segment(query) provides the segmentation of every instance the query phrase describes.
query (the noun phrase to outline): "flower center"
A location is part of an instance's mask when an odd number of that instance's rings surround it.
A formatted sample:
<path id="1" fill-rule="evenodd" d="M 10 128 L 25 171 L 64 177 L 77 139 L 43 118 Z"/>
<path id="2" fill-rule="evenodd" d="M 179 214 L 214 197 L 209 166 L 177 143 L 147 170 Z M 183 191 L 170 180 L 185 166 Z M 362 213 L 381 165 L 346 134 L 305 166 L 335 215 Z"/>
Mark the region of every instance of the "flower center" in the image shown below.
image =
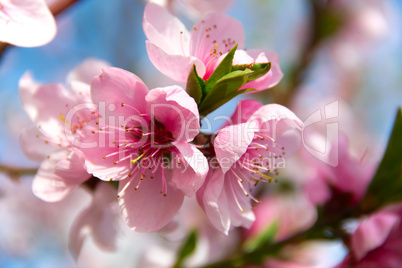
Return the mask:
<path id="1" fill-rule="evenodd" d="M 126 126 L 122 125 L 117 129 L 121 132 L 124 132 L 123 138 L 112 142 L 118 150 L 104 156 L 103 159 L 113 158 L 114 159 L 119 156 L 117 160 L 113 161 L 114 166 L 124 162 L 129 164 L 129 168 L 127 176 L 128 182 L 123 189 L 119 192 L 118 197 L 129 187 L 136 178 L 140 178 L 134 188 L 137 191 L 145 178 L 153 179 L 158 173 L 157 177 L 161 177 L 162 183 L 160 193 L 166 196 L 168 184 L 165 175 L 165 169 L 170 167 L 170 164 L 174 162 L 174 158 L 177 157 L 175 147 L 171 144 L 174 140 L 170 132 L 166 129 L 164 125 L 147 114 L 140 114 L 130 119 L 132 124 L 128 123 Z M 180 164 L 180 159 L 176 158 L 177 163 Z M 108 126 L 109 130 L 114 127 Z M 141 120 L 142 124 L 138 124 Z"/>
<path id="2" fill-rule="evenodd" d="M 279 147 L 276 142 L 276 140 L 269 136 L 260 132 L 261 133 L 256 133 L 252 142 L 249 146 L 246 152 L 231 168 L 226 174 L 230 176 L 229 182 L 236 203 L 240 210 L 244 213 L 244 210 L 236 196 L 243 194 L 250 198 L 257 203 L 261 202 L 251 194 L 252 190 L 257 186 L 260 181 L 270 183 L 273 181 L 278 182 L 270 175 L 280 175 L 278 170 L 284 163 L 285 147 Z"/>

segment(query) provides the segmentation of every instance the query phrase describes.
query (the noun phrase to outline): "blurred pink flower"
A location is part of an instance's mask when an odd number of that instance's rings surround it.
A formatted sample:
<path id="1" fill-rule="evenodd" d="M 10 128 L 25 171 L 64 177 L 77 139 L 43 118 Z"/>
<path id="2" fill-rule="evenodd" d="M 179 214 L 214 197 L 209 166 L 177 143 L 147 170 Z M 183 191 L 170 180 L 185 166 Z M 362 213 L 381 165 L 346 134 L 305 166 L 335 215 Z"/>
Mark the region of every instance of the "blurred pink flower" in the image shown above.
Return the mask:
<path id="1" fill-rule="evenodd" d="M 189 33 L 180 20 L 172 15 L 164 8 L 156 4 L 151 3 L 146 6 L 143 21 L 143 25 L 144 31 L 149 41 L 146 41 L 148 55 L 151 61 L 158 70 L 175 81 L 185 83 L 192 67 L 195 64 L 199 76 L 206 80 L 213 72 L 225 55 L 228 52 L 238 43 L 238 50 L 236 52 L 233 64 L 238 65 L 258 63 L 266 63 L 270 61 L 272 66 L 270 71 L 265 75 L 256 80 L 246 84 L 243 88 L 254 88 L 258 90 L 262 90 L 276 85 L 281 79 L 283 75 L 279 67 L 279 58 L 277 53 L 268 51 L 254 50 L 247 51 L 243 50 L 245 39 L 242 23 L 221 13 L 211 13 L 197 23 Z"/>
<path id="2" fill-rule="evenodd" d="M 43 0 L 4 0 L 0 2 L 0 41 L 12 44 L 17 46 L 28 47 L 42 46 L 50 42 L 55 37 L 57 29 L 56 28 L 56 23 L 54 18 L 47 6 L 46 2 Z"/>
<path id="3" fill-rule="evenodd" d="M 322 204 L 329 200 L 334 193 L 334 191 L 341 195 L 346 194 L 350 196 L 347 201 L 346 196 L 341 197 L 343 202 L 347 202 L 351 205 L 354 204 L 363 197 L 375 171 L 376 164 L 365 165 L 362 163 L 362 159 L 358 159 L 351 154 L 349 148 L 349 143 L 347 138 L 344 134 L 340 134 L 338 138 L 338 146 L 331 146 L 328 159 L 337 158 L 338 165 L 332 166 L 313 157 L 306 152 L 303 158 L 308 166 L 314 170 L 312 177 L 312 179 L 307 181 L 304 188 L 310 200 L 315 204 Z"/>
<path id="4" fill-rule="evenodd" d="M 35 195 L 44 200 L 51 202 L 60 200 L 68 195 L 91 176 L 86 170 L 83 155 L 71 146 L 71 138 L 77 135 L 85 124 L 97 116 L 96 108 L 91 102 L 89 91 L 89 84 L 92 78 L 99 72 L 101 67 L 107 66 L 106 62 L 90 59 L 84 62 L 69 74 L 69 89 L 59 84 L 49 84 L 41 85 L 32 80 L 28 72 L 19 81 L 19 92 L 22 105 L 28 116 L 36 126 L 25 129 L 20 136 L 20 142 L 23 152 L 30 158 L 37 161 L 43 161 L 34 179 L 32 187 Z"/>
<path id="5" fill-rule="evenodd" d="M 113 201 L 116 201 L 116 191 L 112 186 L 105 183 L 98 183 L 98 184 L 93 195 L 92 203 L 78 215 L 74 222 L 70 232 L 70 249 L 75 258 L 78 258 L 85 239 L 90 234 L 93 238 L 96 244 L 102 249 L 110 251 L 115 250 L 116 246 L 115 241 L 117 232 L 115 224 L 116 214 L 113 205 L 118 205 Z"/>
<path id="6" fill-rule="evenodd" d="M 165 226 L 177 212 L 181 206 L 184 196 L 193 196 L 196 190 L 201 186 L 208 171 L 208 163 L 203 154 L 194 146 L 189 143 L 198 134 L 200 126 L 197 105 L 194 100 L 179 86 L 173 86 L 162 88 L 157 88 L 149 91 L 145 84 L 134 74 L 118 68 L 104 68 L 101 75 L 93 79 L 91 86 L 91 92 L 92 100 L 100 107 L 107 107 L 108 111 L 100 112 L 100 118 L 86 125 L 76 146 L 84 155 L 88 171 L 102 180 L 111 181 L 119 181 L 119 202 L 123 217 L 128 225 L 137 231 L 144 232 L 150 232 L 158 230 Z"/>
<path id="7" fill-rule="evenodd" d="M 241 101 L 231 119 L 239 124 L 229 125 L 219 130 L 214 142 L 214 147 L 218 164 L 216 168 L 210 172 L 203 186 L 197 194 L 199 202 L 204 209 L 211 223 L 220 231 L 226 234 L 232 226 L 242 226 L 249 229 L 255 218 L 250 201 L 260 202 L 251 194 L 252 189 L 261 181 L 270 183 L 274 178 L 266 174 L 278 174 L 278 169 L 284 167 L 285 163 L 284 158 L 294 153 L 300 143 L 300 132 L 302 123 L 293 112 L 282 106 L 276 104 L 262 105 L 255 101 Z M 254 110 L 247 122 L 242 122 L 243 112 L 249 114 Z"/>
<path id="8" fill-rule="evenodd" d="M 356 230 L 352 235 L 350 241 L 351 252 L 338 267 L 367 267 L 400 267 L 402 264 L 402 249 L 401 245 L 402 239 L 402 226 L 401 222 L 402 210 L 395 206 L 386 208 L 369 216 L 368 218 L 362 220 Z"/>
<path id="9" fill-rule="evenodd" d="M 299 232 L 301 232 L 311 227 L 315 223 L 317 216 L 316 208 L 301 194 L 290 193 L 292 194 L 281 193 L 264 198 L 254 211 L 256 219 L 252 226 L 247 230 L 244 231 L 248 239 L 252 239 L 257 237 L 263 233 L 274 224 L 277 224 L 277 230 L 275 234 L 275 241 L 281 241 Z"/>

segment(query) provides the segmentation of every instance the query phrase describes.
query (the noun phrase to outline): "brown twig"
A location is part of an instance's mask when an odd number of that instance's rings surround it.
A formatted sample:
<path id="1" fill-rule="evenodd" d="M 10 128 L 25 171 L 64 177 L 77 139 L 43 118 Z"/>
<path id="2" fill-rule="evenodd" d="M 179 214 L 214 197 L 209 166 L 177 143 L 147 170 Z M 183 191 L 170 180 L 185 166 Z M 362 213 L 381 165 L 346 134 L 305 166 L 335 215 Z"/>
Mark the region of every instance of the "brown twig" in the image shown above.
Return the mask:
<path id="1" fill-rule="evenodd" d="M 13 180 L 18 181 L 19 177 L 23 176 L 34 175 L 35 175 L 38 169 L 36 168 L 25 168 L 8 166 L 4 165 L 0 165 L 0 172 L 4 173 L 12 178 Z"/>

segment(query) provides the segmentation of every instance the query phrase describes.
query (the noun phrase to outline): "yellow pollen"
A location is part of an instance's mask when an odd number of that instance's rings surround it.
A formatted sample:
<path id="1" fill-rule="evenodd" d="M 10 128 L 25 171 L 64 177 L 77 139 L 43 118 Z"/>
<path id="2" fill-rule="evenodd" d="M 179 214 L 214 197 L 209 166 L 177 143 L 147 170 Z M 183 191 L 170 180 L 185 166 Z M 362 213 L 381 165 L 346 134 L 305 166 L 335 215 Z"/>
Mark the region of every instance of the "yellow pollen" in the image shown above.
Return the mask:
<path id="1" fill-rule="evenodd" d="M 103 159 L 106 159 L 106 156 L 103 156 Z"/>
<path id="2" fill-rule="evenodd" d="M 133 175 L 129 174 L 128 173 L 128 177 L 131 177 Z"/>
<path id="3" fill-rule="evenodd" d="M 95 134 L 95 131 L 92 130 L 91 133 L 94 134 Z"/>
<path id="4" fill-rule="evenodd" d="M 120 195 L 117 195 L 117 198 L 120 198 Z"/>
<path id="5" fill-rule="evenodd" d="M 269 180 L 270 183 L 273 179 L 273 177 L 267 176 L 267 175 L 260 172 L 261 171 L 256 171 L 256 173 L 265 178 Z"/>
<path id="6" fill-rule="evenodd" d="M 109 181 L 112 181 L 114 179 L 110 178 Z"/>
<path id="7" fill-rule="evenodd" d="M 116 161 L 113 162 L 115 166 L 117 163 Z"/>
<path id="8" fill-rule="evenodd" d="M 124 107 L 124 103 L 121 103 L 121 106 Z"/>
<path id="9" fill-rule="evenodd" d="M 131 164 L 135 164 L 138 160 L 142 158 L 146 152 L 145 152 L 139 156 L 135 159 L 134 160 L 130 160 Z"/>
<path id="10" fill-rule="evenodd" d="M 193 28 L 196 32 L 197 28 L 196 27 Z"/>

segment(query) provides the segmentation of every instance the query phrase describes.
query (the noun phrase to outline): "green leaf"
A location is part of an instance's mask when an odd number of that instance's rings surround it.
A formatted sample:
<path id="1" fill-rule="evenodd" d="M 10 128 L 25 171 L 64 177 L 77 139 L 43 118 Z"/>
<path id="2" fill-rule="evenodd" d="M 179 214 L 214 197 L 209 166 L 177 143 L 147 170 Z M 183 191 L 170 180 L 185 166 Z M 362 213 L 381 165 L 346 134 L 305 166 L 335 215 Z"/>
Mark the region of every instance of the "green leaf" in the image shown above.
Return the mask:
<path id="1" fill-rule="evenodd" d="M 235 71 L 228 74 L 222 77 L 212 88 L 208 94 L 204 99 L 199 106 L 200 115 L 204 116 L 210 113 L 218 108 L 233 98 L 240 94 L 251 91 L 254 91 L 254 89 L 249 89 L 239 90 L 244 84 L 248 82 L 248 76 L 254 72 L 249 69 L 242 71 Z"/>
<path id="2" fill-rule="evenodd" d="M 245 251 L 247 252 L 251 252 L 260 247 L 264 245 L 267 245 L 272 243 L 277 233 L 279 228 L 279 224 L 278 221 L 274 221 L 269 227 L 265 229 L 265 231 L 257 236 L 246 241 L 243 246 Z"/>
<path id="3" fill-rule="evenodd" d="M 399 108 L 392 132 L 388 144 L 386 151 L 374 177 L 369 186 L 365 196 L 361 202 L 361 208 L 364 213 L 369 213 L 389 204 L 402 201 L 402 108 Z"/>
<path id="4" fill-rule="evenodd" d="M 184 243 L 178 252 L 177 260 L 175 265 L 173 266 L 176 267 L 174 268 L 183 267 L 183 263 L 185 259 L 189 256 L 195 251 L 197 240 L 197 235 L 196 230 L 193 230 L 188 236 L 185 241 Z"/>
<path id="5" fill-rule="evenodd" d="M 192 97 L 193 97 L 198 105 L 201 101 L 203 94 L 203 90 L 205 89 L 205 85 L 203 80 L 199 77 L 197 73 L 195 63 L 188 77 L 186 86 L 186 90 L 188 94 Z"/>
<path id="6" fill-rule="evenodd" d="M 248 82 L 255 80 L 263 76 L 267 73 L 268 73 L 271 68 L 271 62 L 267 62 L 269 63 L 259 63 L 240 65 L 236 65 L 232 66 L 232 71 L 240 70 L 244 70 L 249 69 L 253 71 L 253 74 L 248 77 Z"/>
<path id="7" fill-rule="evenodd" d="M 228 53 L 225 57 L 210 76 L 205 83 L 205 93 L 208 94 L 209 92 L 218 80 L 232 71 L 232 67 L 234 55 L 238 45 L 236 44 Z"/>

